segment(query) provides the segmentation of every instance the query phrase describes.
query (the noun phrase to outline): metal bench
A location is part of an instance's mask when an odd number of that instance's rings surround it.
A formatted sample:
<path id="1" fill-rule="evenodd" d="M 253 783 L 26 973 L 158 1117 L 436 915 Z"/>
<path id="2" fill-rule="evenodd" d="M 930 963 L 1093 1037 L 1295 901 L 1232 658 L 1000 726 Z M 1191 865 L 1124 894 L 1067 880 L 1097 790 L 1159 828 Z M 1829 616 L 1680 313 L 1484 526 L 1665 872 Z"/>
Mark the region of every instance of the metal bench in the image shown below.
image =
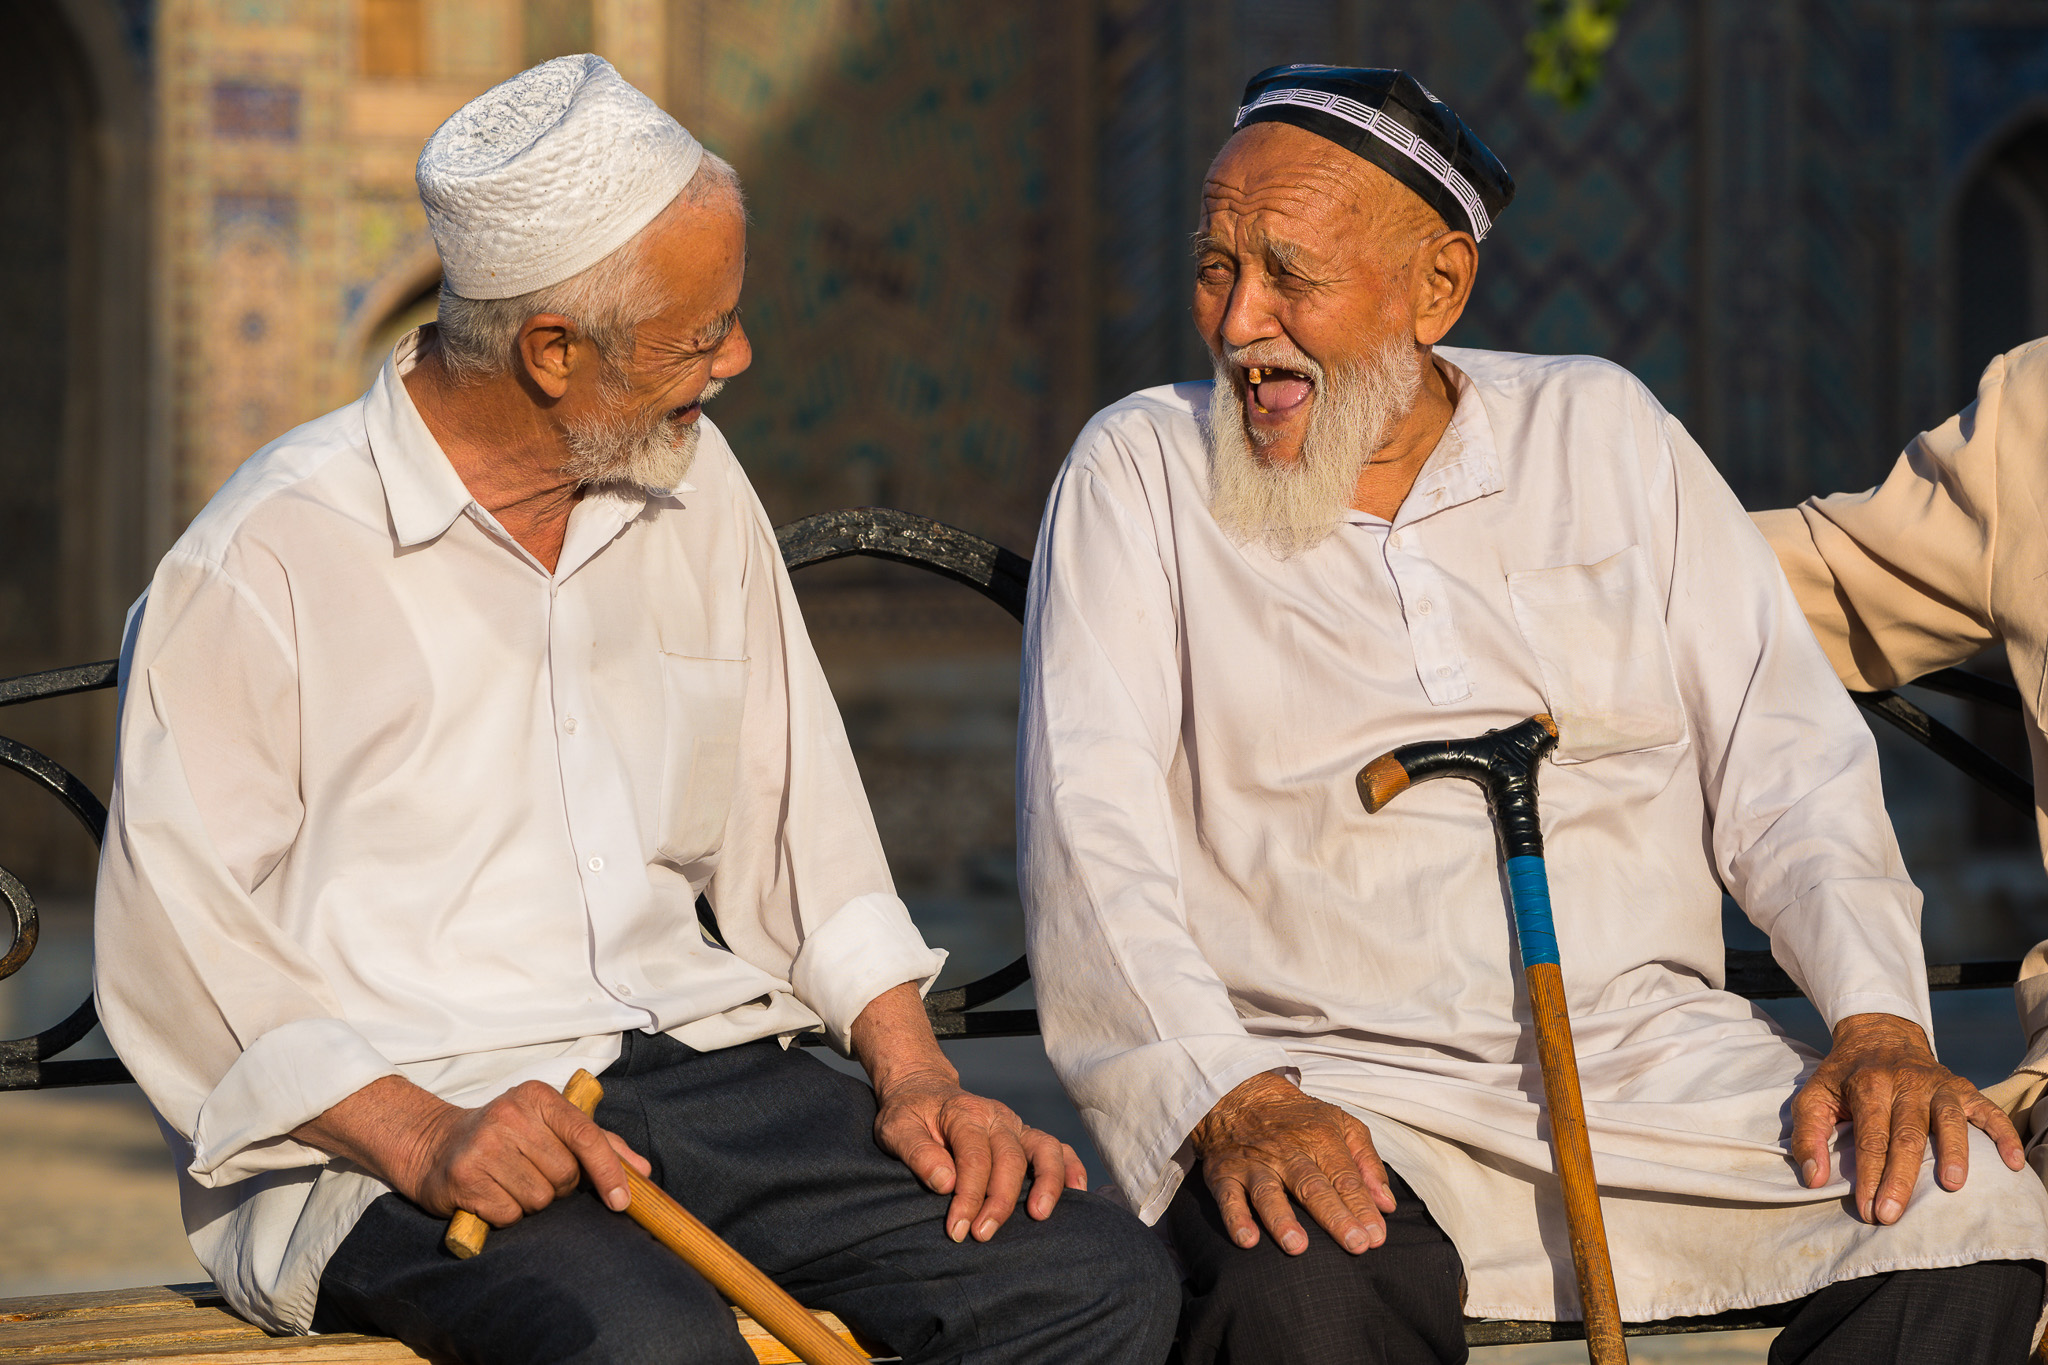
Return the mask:
<path id="1" fill-rule="evenodd" d="M 848 557 L 871 556 L 935 572 L 974 589 L 1022 622 L 1030 561 L 980 537 L 913 514 L 882 508 L 861 508 L 816 515 L 777 528 L 781 553 L 790 571 Z M 64 1059 L 98 1022 L 90 995 L 64 1019 L 32 1036 L 0 1042 L 0 1091 L 118 1084 L 132 1079 L 118 1059 Z M 1854 693 L 1856 701 L 2029 816 L 2034 810 L 2033 785 L 1897 692 Z M 1027 982 L 1029 966 L 1023 958 L 964 986 L 932 993 L 925 1002 L 934 1030 L 942 1040 L 1037 1035 L 1036 1011 L 983 1009 Z M 61 802 L 97 841 L 103 837 L 106 812 L 97 796 L 64 767 L 26 745 L 0 736 L 0 765 L 22 774 Z M 117 663 L 104 661 L 0 680 L 0 708 L 114 686 Z M 1729 951 L 1726 988 L 1750 999 L 1790 998 L 1801 992 L 1767 951 Z M 0 980 L 13 974 L 29 961 L 38 937 L 35 905 L 25 885 L 0 867 L 0 893 L 13 917 L 13 941 L 0 962 Z M 1644 1336 L 1765 1328 L 1782 1325 L 1788 1310 L 1782 1307 L 1627 1325 L 1628 1336 Z M 1583 1339 L 1578 1323 L 1475 1320 L 1467 1326 L 1467 1344 L 1481 1346 Z M 2010 686 L 1951 668 L 1917 679 L 1913 686 L 2019 711 L 2019 692 Z M 2015 960 L 1929 965 L 1928 986 L 1935 991 L 2011 986 L 2020 964 Z M 128 1292 L 153 1312 L 167 1309 L 155 1296 L 170 1294 L 191 1314 L 206 1308 L 225 1313 L 206 1285 Z M 0 1361 L 10 1354 L 10 1323 L 10 1309 L 39 1301 L 0 1302 Z M 339 1361 L 412 1359 L 381 1342 L 382 1355 L 334 1356 Z M 66 1300 L 107 1300 L 109 1295 L 65 1296 Z M 108 1306 L 111 1322 L 132 1309 Z M 89 1308 L 63 1309 L 80 1320 Z"/>

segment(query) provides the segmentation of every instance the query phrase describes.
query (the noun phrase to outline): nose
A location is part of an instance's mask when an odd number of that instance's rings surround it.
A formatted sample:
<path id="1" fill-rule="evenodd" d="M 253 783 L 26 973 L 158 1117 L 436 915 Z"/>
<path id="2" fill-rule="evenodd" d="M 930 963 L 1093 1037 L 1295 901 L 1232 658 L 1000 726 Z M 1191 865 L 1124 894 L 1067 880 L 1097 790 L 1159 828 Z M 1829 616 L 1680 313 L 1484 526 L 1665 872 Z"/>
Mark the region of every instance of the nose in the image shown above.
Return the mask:
<path id="1" fill-rule="evenodd" d="M 1232 289 L 1219 328 L 1219 338 L 1226 347 L 1240 347 L 1259 340 L 1274 338 L 1284 335 L 1263 279 L 1256 271 L 1240 271 Z"/>
<path id="2" fill-rule="evenodd" d="M 733 327 L 714 356 L 710 371 L 712 378 L 727 379 L 741 374 L 750 367 L 753 356 L 751 344 L 742 322 L 736 320 Z"/>

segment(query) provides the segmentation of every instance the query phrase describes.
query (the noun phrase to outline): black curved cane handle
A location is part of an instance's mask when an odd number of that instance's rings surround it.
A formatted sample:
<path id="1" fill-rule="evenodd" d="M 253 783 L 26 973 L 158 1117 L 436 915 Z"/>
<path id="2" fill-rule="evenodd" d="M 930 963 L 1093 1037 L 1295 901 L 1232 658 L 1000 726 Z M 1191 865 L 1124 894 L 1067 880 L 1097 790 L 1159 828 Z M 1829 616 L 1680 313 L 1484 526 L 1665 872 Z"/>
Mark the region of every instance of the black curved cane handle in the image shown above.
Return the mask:
<path id="1" fill-rule="evenodd" d="M 1556 746 L 1559 732 L 1552 718 L 1541 713 L 1511 727 L 1460 740 L 1422 742 L 1403 746 L 1380 756 L 1360 770 L 1356 783 L 1367 812 L 1375 813 L 1413 783 L 1439 777 L 1460 777 L 1480 784 L 1487 797 L 1503 858 L 1543 855 L 1543 845 L 1537 801 L 1537 773 L 1541 760 Z"/>

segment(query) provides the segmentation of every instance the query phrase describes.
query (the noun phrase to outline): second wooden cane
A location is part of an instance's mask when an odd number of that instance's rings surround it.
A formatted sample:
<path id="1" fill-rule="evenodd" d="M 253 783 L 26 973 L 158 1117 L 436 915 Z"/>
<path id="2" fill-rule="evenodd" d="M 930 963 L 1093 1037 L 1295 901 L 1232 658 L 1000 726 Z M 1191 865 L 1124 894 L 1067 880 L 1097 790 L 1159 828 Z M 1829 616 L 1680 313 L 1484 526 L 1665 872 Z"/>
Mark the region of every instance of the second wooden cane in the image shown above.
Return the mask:
<path id="1" fill-rule="evenodd" d="M 625 1166 L 629 1197 L 626 1214 L 682 1259 L 808 1365 L 868 1365 L 868 1358 L 854 1351 L 776 1283 L 651 1181 Z M 488 1225 L 464 1211 L 451 1220 L 446 1243 L 458 1255 L 474 1255 L 481 1248 Z M 601 1084 L 586 1070 L 579 1070 L 563 1089 L 564 1098 L 587 1115 L 593 1114 L 603 1092 Z"/>

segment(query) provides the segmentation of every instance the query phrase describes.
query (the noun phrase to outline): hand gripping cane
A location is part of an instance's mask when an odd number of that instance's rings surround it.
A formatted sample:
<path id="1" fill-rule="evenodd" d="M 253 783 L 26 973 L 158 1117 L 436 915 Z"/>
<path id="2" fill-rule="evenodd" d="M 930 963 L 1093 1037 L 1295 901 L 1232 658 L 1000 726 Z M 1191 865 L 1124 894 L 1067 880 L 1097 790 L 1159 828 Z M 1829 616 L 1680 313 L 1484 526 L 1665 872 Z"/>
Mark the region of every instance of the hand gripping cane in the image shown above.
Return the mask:
<path id="1" fill-rule="evenodd" d="M 774 1336 L 806 1365 L 866 1365 L 869 1357 L 846 1344 L 808 1310 L 658 1186 L 626 1165 L 629 1199 L 626 1213 Z M 480 1253 L 490 1226 L 467 1211 L 458 1211 L 451 1220 L 443 1244 L 458 1258 L 467 1259 Z M 578 1070 L 564 1088 L 563 1096 L 586 1115 L 592 1114 L 603 1095 L 601 1084 L 586 1070 Z"/>
<path id="2" fill-rule="evenodd" d="M 1472 780 L 1484 790 L 1505 866 L 1529 998 L 1590 1356 L 1594 1365 L 1626 1365 L 1627 1357 L 1592 1159 L 1544 867 L 1536 781 L 1538 765 L 1555 744 L 1559 733 L 1549 715 L 1537 715 L 1512 727 L 1469 739 L 1409 744 L 1374 759 L 1357 776 L 1358 791 L 1368 813 L 1376 813 L 1412 783 L 1446 775 Z"/>

